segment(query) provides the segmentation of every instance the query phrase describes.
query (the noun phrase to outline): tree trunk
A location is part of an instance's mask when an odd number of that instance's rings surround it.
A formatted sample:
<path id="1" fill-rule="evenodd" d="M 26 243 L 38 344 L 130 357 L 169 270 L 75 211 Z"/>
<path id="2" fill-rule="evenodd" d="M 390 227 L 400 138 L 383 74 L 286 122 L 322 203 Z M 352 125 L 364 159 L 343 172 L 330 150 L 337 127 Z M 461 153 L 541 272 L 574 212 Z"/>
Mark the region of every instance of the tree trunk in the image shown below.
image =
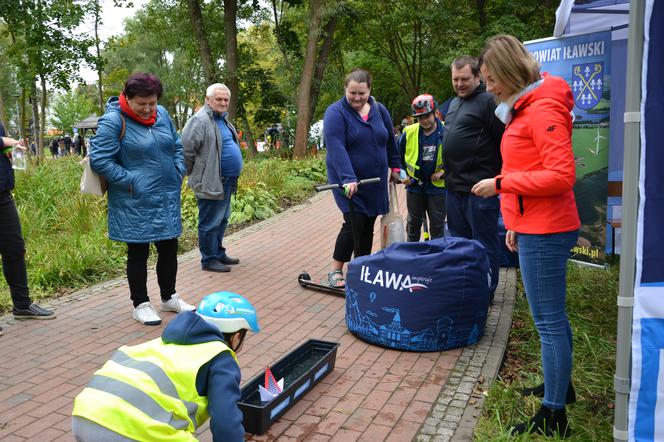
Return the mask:
<path id="1" fill-rule="evenodd" d="M 275 27 L 275 32 L 278 46 L 283 57 L 284 61 L 286 67 L 288 72 L 292 72 L 291 68 L 291 64 L 283 40 L 282 31 L 282 27 L 280 19 L 280 14 L 277 8 L 277 1 L 275 0 L 270 1 L 272 5 Z M 281 3 L 283 9 L 283 0 Z"/>
<path id="2" fill-rule="evenodd" d="M 40 129 L 40 116 L 37 92 L 36 77 L 31 83 L 31 99 L 30 101 L 32 105 L 33 120 L 32 133 L 33 140 L 38 146 L 38 140 L 41 134 Z M 29 148 L 29 142 L 28 145 Z"/>
<path id="3" fill-rule="evenodd" d="M 486 27 L 487 19 L 485 8 L 485 0 L 476 0 L 476 4 L 478 15 L 478 20 L 481 32 L 484 32 Z"/>
<path id="4" fill-rule="evenodd" d="M 41 111 L 40 126 L 38 126 L 42 129 L 38 131 L 39 141 L 35 141 L 36 145 L 37 152 L 37 156 L 41 158 L 44 156 L 44 142 L 46 122 L 45 123 L 46 116 L 47 96 L 47 92 L 46 79 L 44 75 L 40 75 L 41 87 Z"/>
<path id="5" fill-rule="evenodd" d="M 208 85 L 215 83 L 217 79 L 216 65 L 211 52 L 199 2 L 199 0 L 187 0 L 189 8 L 191 23 L 195 38 L 200 54 L 203 65 L 204 73 Z"/>
<path id="6" fill-rule="evenodd" d="M 246 116 L 246 112 L 243 112 L 241 119 L 245 132 L 247 140 L 247 151 L 246 149 L 247 158 L 254 158 L 257 154 L 257 150 L 256 145 L 254 139 L 253 133 L 250 127 L 249 122 Z"/>
<path id="7" fill-rule="evenodd" d="M 103 114 L 104 110 L 103 90 L 102 85 L 102 75 L 103 65 L 100 47 L 100 40 L 98 32 L 99 27 L 101 19 L 100 16 L 101 11 L 100 9 L 99 0 L 95 0 L 95 21 L 94 25 L 95 43 L 96 53 L 97 59 L 95 64 L 96 66 L 98 77 L 98 110 L 99 114 Z"/>
<path id="8" fill-rule="evenodd" d="M 301 159 L 306 157 L 307 146 L 308 142 L 309 122 L 311 118 L 310 111 L 310 106 L 311 90 L 316 59 L 316 52 L 318 40 L 321 29 L 321 17 L 324 4 L 322 0 L 309 0 L 310 7 L 308 25 L 308 32 L 307 41 L 300 83 L 298 88 L 297 105 L 297 119 L 293 157 L 295 159 Z"/>
<path id="9" fill-rule="evenodd" d="M 317 104 L 317 100 L 320 94 L 320 90 L 328 60 L 332 47 L 334 33 L 338 19 L 338 14 L 333 14 L 323 29 L 323 41 L 318 54 L 311 90 L 310 105 L 309 115 L 310 119 L 308 123 L 310 125 L 314 115 Z"/>
<path id="10" fill-rule="evenodd" d="M 236 22 L 237 14 L 237 0 L 224 0 L 224 11 L 226 59 L 226 75 L 227 73 L 226 83 L 231 91 L 231 95 L 229 103 L 228 113 L 231 120 L 235 119 L 237 113 L 239 92 L 238 75 L 238 57 L 237 34 L 237 26 Z"/>
<path id="11" fill-rule="evenodd" d="M 22 93 L 20 99 L 20 115 L 19 132 L 19 136 L 23 138 L 27 136 L 28 133 L 27 116 L 28 111 L 27 110 L 26 102 L 28 99 L 28 93 L 25 88 L 22 88 Z"/>
<path id="12" fill-rule="evenodd" d="M 0 123 L 4 126 L 2 127 L 8 128 L 8 123 L 6 119 L 5 110 L 4 96 L 3 95 L 1 90 L 0 93 Z"/>

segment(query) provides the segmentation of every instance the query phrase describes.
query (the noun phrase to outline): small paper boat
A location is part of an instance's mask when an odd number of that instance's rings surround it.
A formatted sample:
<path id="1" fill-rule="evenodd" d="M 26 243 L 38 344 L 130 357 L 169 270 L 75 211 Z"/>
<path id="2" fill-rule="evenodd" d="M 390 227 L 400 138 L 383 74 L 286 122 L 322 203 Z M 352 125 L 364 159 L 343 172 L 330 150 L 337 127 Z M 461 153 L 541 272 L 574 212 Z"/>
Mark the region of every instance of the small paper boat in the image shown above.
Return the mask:
<path id="1" fill-rule="evenodd" d="M 283 389 L 284 381 L 283 377 L 282 379 L 277 382 L 277 384 L 280 388 L 280 392 L 274 393 L 268 390 L 261 385 L 259 385 L 259 390 L 262 403 L 263 402 L 268 402 L 270 401 L 279 395 Z"/>
<path id="2" fill-rule="evenodd" d="M 269 367 L 266 367 L 264 385 L 259 385 L 259 391 L 262 402 L 269 402 L 277 396 L 283 391 L 284 382 L 283 378 L 278 381 L 277 382 Z"/>

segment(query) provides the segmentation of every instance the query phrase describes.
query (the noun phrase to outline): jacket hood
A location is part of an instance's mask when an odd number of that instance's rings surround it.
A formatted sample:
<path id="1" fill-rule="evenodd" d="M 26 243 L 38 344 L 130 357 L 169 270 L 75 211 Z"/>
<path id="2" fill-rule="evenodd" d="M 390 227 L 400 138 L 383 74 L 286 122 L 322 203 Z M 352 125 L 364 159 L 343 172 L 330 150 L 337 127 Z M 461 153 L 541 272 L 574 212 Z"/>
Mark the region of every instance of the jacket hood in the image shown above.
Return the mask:
<path id="1" fill-rule="evenodd" d="M 111 96 L 107 101 L 106 106 L 106 112 L 113 111 L 120 111 L 119 97 L 115 96 Z"/>
<path id="2" fill-rule="evenodd" d="M 541 85 L 523 96 L 515 103 L 514 107 L 515 111 L 522 109 L 530 105 L 539 100 L 546 99 L 551 99 L 559 102 L 569 111 L 573 110 L 574 102 L 573 95 L 569 86 L 566 81 L 562 78 L 548 75 L 547 73 L 543 73 L 543 81 Z"/>
<path id="3" fill-rule="evenodd" d="M 170 343 L 182 345 L 191 345 L 214 341 L 223 341 L 223 335 L 219 329 L 206 321 L 193 311 L 179 313 L 166 327 L 162 334 L 162 341 L 165 343 Z"/>

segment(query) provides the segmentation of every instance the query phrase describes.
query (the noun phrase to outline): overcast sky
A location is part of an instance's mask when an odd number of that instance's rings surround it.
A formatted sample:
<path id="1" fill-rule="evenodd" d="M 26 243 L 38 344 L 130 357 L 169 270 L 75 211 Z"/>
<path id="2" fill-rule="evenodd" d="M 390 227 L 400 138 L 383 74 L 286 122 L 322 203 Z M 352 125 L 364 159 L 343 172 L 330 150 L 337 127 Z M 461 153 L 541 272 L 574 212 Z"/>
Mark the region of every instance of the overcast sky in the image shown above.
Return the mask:
<path id="1" fill-rule="evenodd" d="M 123 8 L 115 7 L 113 0 L 101 0 L 102 8 L 102 24 L 100 28 L 100 38 L 103 42 L 107 41 L 109 37 L 122 33 L 123 29 L 123 22 L 125 18 L 133 16 L 135 12 L 148 2 L 148 0 L 133 0 L 134 8 Z M 96 73 L 92 70 L 86 67 L 81 67 L 81 75 L 87 83 L 94 83 L 97 79 Z M 94 21 L 90 20 L 81 26 L 81 32 L 89 32 L 92 38 L 94 35 Z"/>

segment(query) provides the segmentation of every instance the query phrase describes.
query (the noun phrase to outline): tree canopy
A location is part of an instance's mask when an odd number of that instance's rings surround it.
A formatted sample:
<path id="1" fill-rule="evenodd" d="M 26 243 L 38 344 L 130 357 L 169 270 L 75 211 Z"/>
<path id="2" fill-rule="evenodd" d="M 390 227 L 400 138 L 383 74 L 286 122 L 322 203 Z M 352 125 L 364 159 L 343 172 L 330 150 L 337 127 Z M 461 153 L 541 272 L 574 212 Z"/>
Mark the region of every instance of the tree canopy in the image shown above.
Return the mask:
<path id="1" fill-rule="evenodd" d="M 80 80 L 79 69 L 84 63 L 99 72 L 99 81 L 78 90 L 98 103 L 121 92 L 125 79 L 134 71 L 148 71 L 160 76 L 166 90 L 160 102 L 168 108 L 179 130 L 203 102 L 206 87 L 213 82 L 225 82 L 232 90 L 231 115 L 251 141 L 262 138 L 266 128 L 279 121 L 286 129 L 287 137 L 295 143 L 294 157 L 306 156 L 310 124 L 320 119 L 326 108 L 343 94 L 343 78 L 353 67 L 363 67 L 373 74 L 372 94 L 387 106 L 396 122 L 409 113 L 410 99 L 423 92 L 432 94 L 440 102 L 452 95 L 449 65 L 455 57 L 466 54 L 476 55 L 487 38 L 498 33 L 510 33 L 523 40 L 551 36 L 558 2 L 527 0 L 373 0 L 269 0 L 151 0 L 124 24 L 124 33 L 104 42 L 75 30 L 86 17 L 99 25 L 100 0 L 20 0 L 0 3 L 0 73 L 4 80 L 0 86 L 0 119 L 15 122 L 17 102 L 25 130 L 31 120 L 43 133 L 46 112 L 55 115 L 48 123 L 62 126 L 62 120 L 54 114 L 67 101 L 71 109 L 89 105 L 89 99 L 80 100 L 76 93 L 65 93 Z M 53 91 L 63 91 L 51 105 L 47 99 Z M 116 4 L 127 5 L 127 0 L 114 0 Z"/>

